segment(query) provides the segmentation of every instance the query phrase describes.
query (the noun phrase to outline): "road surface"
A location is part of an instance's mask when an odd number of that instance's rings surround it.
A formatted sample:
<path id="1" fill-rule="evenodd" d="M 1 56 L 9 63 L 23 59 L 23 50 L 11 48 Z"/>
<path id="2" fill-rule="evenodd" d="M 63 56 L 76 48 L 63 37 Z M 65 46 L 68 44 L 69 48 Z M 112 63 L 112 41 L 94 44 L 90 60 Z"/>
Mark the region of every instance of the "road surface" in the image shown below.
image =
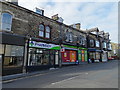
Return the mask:
<path id="1" fill-rule="evenodd" d="M 47 72 L 40 74 L 36 75 L 25 78 L 23 78 L 11 81 L 7 83 L 3 83 L 3 88 L 118 88 L 118 60 L 114 60 L 112 61 L 101 63 L 86 64 L 82 65 L 69 66 L 54 70 L 52 70 L 46 73 Z"/>

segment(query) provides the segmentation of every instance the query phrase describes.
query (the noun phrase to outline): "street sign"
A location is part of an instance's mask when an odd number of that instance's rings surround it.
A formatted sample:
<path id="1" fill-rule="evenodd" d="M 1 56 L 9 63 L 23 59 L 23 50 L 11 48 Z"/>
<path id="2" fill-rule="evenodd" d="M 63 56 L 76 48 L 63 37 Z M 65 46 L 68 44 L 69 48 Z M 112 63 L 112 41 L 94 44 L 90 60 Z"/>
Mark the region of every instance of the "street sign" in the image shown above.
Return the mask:
<path id="1" fill-rule="evenodd" d="M 65 52 L 65 49 L 63 48 L 59 51 L 64 52 Z"/>

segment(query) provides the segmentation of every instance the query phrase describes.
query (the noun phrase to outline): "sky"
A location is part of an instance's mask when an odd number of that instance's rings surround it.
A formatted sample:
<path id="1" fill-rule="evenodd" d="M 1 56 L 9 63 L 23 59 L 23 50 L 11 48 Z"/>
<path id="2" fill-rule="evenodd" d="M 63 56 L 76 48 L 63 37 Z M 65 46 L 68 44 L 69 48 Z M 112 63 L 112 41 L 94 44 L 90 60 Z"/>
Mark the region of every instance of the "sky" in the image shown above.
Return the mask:
<path id="1" fill-rule="evenodd" d="M 57 14 L 64 19 L 64 22 L 62 23 L 69 25 L 77 23 L 81 23 L 81 29 L 83 29 L 84 30 L 93 28 L 98 27 L 98 28 L 100 31 L 109 32 L 111 41 L 112 42 L 118 43 L 118 4 L 117 0 L 96 0 L 96 2 L 93 1 L 95 0 L 83 0 L 85 1 L 79 0 L 18 0 L 19 5 L 26 8 L 31 10 L 35 10 L 35 7 L 37 7 L 41 9 L 44 9 L 44 15 L 50 18 L 54 15 Z"/>

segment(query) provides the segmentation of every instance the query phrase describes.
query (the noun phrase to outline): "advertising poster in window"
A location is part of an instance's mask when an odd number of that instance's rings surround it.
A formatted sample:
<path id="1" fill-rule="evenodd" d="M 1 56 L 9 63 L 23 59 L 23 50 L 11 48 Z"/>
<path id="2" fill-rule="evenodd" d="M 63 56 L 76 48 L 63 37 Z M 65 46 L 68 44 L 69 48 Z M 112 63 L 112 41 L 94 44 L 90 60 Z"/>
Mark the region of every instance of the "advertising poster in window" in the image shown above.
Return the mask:
<path id="1" fill-rule="evenodd" d="M 85 60 L 84 54 L 84 50 L 82 50 L 82 62 L 86 61 Z"/>
<path id="2" fill-rule="evenodd" d="M 65 50 L 65 52 L 62 52 L 62 61 L 65 62 L 70 62 L 70 56 L 69 58 L 70 55 L 68 50 Z"/>
<path id="3" fill-rule="evenodd" d="M 84 54 L 82 54 L 82 62 L 84 62 Z"/>
<path id="4" fill-rule="evenodd" d="M 85 52 L 85 61 L 87 61 L 87 51 L 83 51 Z"/>
<path id="5" fill-rule="evenodd" d="M 70 51 L 70 62 L 76 62 L 76 51 Z"/>
<path id="6" fill-rule="evenodd" d="M 78 60 L 81 61 L 81 52 L 82 51 L 78 50 Z"/>

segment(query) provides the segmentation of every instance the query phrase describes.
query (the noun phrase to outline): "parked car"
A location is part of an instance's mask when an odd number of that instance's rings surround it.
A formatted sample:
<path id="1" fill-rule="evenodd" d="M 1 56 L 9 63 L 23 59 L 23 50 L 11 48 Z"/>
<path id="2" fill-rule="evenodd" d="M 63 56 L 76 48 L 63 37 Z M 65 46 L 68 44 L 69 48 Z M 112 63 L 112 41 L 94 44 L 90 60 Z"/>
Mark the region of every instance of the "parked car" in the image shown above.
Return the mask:
<path id="1" fill-rule="evenodd" d="M 108 60 L 114 60 L 114 58 L 112 57 L 108 57 Z"/>

